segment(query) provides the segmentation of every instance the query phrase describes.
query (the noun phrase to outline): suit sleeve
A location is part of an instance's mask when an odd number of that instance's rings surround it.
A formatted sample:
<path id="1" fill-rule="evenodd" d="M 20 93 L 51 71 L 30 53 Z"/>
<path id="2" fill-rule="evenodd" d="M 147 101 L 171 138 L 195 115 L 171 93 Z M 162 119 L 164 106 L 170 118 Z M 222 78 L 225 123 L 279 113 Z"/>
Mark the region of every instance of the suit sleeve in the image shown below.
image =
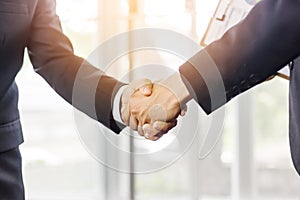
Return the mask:
<path id="1" fill-rule="evenodd" d="M 205 111 L 208 114 L 215 110 L 237 95 L 262 82 L 286 65 L 292 60 L 298 57 L 300 53 L 300 0 L 261 0 L 250 12 L 244 20 L 230 29 L 218 40 L 212 43 L 192 57 L 189 61 L 183 64 L 180 68 L 180 72 L 186 85 L 193 97 Z M 224 93 L 225 99 L 220 101 L 216 104 L 212 105 L 211 101 L 211 92 L 218 83 L 214 83 L 218 80 L 211 72 L 208 78 L 202 72 L 212 71 L 215 66 L 221 77 L 224 87 L 224 91 L 216 91 L 220 93 Z"/>
<path id="2" fill-rule="evenodd" d="M 56 13 L 56 6 L 54 0 L 39 0 L 36 6 L 35 13 L 31 27 L 30 37 L 28 43 L 28 50 L 30 58 L 36 72 L 42 76 L 59 95 L 78 109 L 84 112 L 118 134 L 121 129 L 119 124 L 115 122 L 112 116 L 112 101 L 116 92 L 123 84 L 117 80 L 108 76 L 102 71 L 94 67 L 83 59 L 74 55 L 72 46 L 69 40 L 62 32 L 60 21 Z M 74 98 L 74 83 L 79 80 L 80 88 L 82 95 L 77 95 Z M 94 86 L 95 90 L 94 94 L 89 93 L 88 90 Z M 87 105 L 93 101 L 95 105 Z M 81 99 L 75 99 L 80 96 Z M 84 99 L 94 99 L 92 100 L 86 100 Z"/>

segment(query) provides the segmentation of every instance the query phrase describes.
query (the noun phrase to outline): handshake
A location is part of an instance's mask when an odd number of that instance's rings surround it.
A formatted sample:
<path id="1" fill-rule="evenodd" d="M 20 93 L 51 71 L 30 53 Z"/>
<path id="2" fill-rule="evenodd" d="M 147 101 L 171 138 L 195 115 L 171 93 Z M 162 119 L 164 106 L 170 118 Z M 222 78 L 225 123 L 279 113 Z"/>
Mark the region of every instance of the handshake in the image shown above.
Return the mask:
<path id="1" fill-rule="evenodd" d="M 120 115 L 122 121 L 133 130 L 138 131 L 139 135 L 153 141 L 157 140 L 177 125 L 177 119 L 179 115 L 184 116 L 187 109 L 186 104 L 191 98 L 188 90 L 182 80 L 181 76 L 177 72 L 164 80 L 152 83 L 152 81 L 145 79 L 134 81 L 127 86 L 122 94 L 120 102 Z"/>

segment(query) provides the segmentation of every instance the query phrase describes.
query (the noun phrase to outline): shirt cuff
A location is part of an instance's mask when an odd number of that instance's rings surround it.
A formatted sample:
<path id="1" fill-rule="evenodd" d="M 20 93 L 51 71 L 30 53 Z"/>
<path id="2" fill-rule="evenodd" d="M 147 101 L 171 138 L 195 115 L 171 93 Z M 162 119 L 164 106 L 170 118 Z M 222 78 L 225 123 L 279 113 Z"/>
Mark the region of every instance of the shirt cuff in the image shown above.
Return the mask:
<path id="1" fill-rule="evenodd" d="M 128 85 L 125 85 L 121 87 L 116 94 L 114 98 L 112 111 L 114 120 L 124 125 L 125 125 L 122 120 L 121 118 L 120 109 L 121 97 L 123 93 L 127 86 Z"/>

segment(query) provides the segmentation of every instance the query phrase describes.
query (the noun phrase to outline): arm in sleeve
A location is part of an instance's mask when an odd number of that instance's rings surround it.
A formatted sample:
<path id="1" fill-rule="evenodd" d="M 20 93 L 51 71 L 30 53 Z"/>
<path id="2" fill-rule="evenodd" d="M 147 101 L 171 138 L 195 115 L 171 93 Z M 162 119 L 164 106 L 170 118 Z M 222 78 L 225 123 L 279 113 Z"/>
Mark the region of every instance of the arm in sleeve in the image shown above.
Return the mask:
<path id="1" fill-rule="evenodd" d="M 78 109 L 84 112 L 118 134 L 123 127 L 114 121 L 112 114 L 112 104 L 115 94 L 123 84 L 117 80 L 108 76 L 102 71 L 94 67 L 83 59 L 74 55 L 72 46 L 69 40 L 62 32 L 60 21 L 56 13 L 56 8 L 55 1 L 51 0 L 39 0 L 36 6 L 35 15 L 31 27 L 30 37 L 28 43 L 28 50 L 30 58 L 36 72 L 42 76 L 59 95 Z M 82 92 L 81 99 L 74 99 L 73 92 L 75 81 L 79 81 Z M 92 91 L 88 92 L 89 88 L 91 91 L 94 86 L 94 92 L 92 95 Z M 95 105 L 88 105 L 93 101 Z"/>
<path id="2" fill-rule="evenodd" d="M 212 43 L 196 54 L 187 62 L 180 67 L 180 72 L 183 79 L 192 96 L 204 110 L 208 114 L 215 110 L 237 95 L 262 82 L 286 65 L 292 60 L 298 57 L 300 53 L 300 0 L 261 0 L 250 12 L 244 20 L 230 29 L 218 40 Z M 224 93 L 225 99 L 212 106 L 210 96 L 211 90 L 208 90 L 208 86 L 205 80 L 209 80 L 210 89 L 219 84 L 213 82 L 217 80 L 213 73 L 207 73 L 213 76 L 203 77 L 202 71 L 210 71 L 212 67 L 216 67 L 219 72 L 224 85 L 224 91 L 219 91 Z"/>

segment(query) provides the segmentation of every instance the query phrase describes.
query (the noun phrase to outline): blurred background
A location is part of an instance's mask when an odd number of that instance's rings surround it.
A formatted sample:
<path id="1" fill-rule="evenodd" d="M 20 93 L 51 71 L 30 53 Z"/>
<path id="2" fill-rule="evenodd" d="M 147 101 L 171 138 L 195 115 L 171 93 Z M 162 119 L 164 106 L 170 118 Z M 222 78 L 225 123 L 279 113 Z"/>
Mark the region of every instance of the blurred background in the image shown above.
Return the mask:
<path id="1" fill-rule="evenodd" d="M 191 147 L 176 163 L 164 169 L 154 173 L 136 175 L 117 172 L 105 167 L 92 158 L 82 145 L 76 129 L 72 108 L 50 88 L 42 78 L 35 74 L 27 56 L 23 68 L 18 77 L 18 83 L 20 91 L 20 104 L 21 118 L 24 129 L 25 142 L 21 147 L 24 163 L 24 177 L 27 199 L 71 200 L 82 199 L 86 200 L 99 199 L 165 200 L 170 199 L 174 200 L 203 199 L 212 200 L 239 199 L 300 199 L 300 180 L 292 165 L 289 148 L 288 131 L 288 81 L 278 78 L 266 82 L 233 100 L 226 107 L 226 117 L 222 137 L 210 155 L 204 160 L 198 160 L 199 149 L 196 141 Z M 82 57 L 86 57 L 102 42 L 119 33 L 138 28 L 163 28 L 176 31 L 200 43 L 219 4 L 217 0 L 90 0 L 57 0 L 57 12 L 61 20 L 64 32 L 72 41 L 76 54 Z M 217 26 L 223 30 L 211 29 L 210 34 L 219 34 L 244 16 L 254 1 L 235 0 L 236 2 L 222 1 L 225 5 L 219 12 L 230 13 L 222 24 Z M 206 38 L 208 43 L 215 37 L 210 35 Z M 165 60 L 166 63 L 173 63 L 173 60 Z M 100 147 L 101 151 L 106 152 L 105 148 Z M 160 59 L 169 59 L 162 55 Z M 128 68 L 127 64 L 119 67 Z M 228 2 L 234 6 L 228 7 Z"/>

